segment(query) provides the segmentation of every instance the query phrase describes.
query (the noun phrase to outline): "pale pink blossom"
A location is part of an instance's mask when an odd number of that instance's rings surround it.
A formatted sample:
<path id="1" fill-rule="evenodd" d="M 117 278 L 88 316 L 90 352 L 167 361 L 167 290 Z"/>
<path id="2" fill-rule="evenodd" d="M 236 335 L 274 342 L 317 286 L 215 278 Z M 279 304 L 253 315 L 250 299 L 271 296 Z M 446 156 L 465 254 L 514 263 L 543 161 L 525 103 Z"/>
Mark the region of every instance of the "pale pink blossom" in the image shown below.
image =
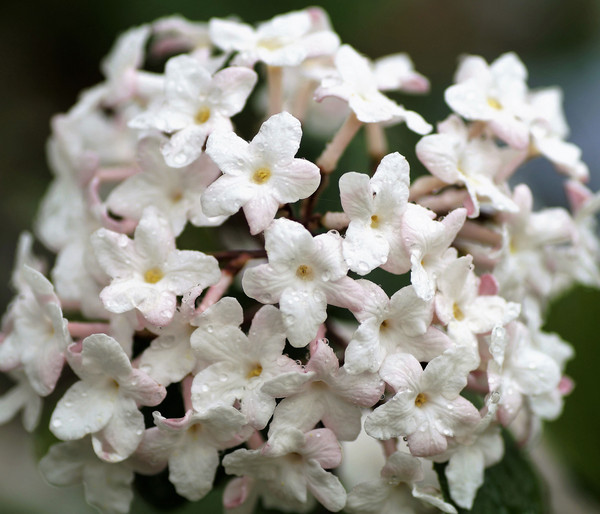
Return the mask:
<path id="1" fill-rule="evenodd" d="M 182 295 L 194 287 L 204 288 L 217 282 L 220 277 L 219 267 L 215 258 L 196 251 L 177 250 L 168 220 L 156 209 L 149 207 L 145 211 L 135 231 L 133 240 L 122 234 L 105 229 L 100 229 L 93 234 L 92 243 L 98 261 L 104 270 L 112 279 L 110 284 L 101 291 L 100 297 L 106 309 L 115 313 L 122 313 L 137 309 L 149 323 L 159 326 L 167 325 L 172 319 L 175 311 L 178 295 Z"/>
<path id="2" fill-rule="evenodd" d="M 362 290 L 361 286 L 347 276 L 348 268 L 342 256 L 342 241 L 339 234 L 330 232 L 313 237 L 302 225 L 284 218 L 279 218 L 273 222 L 265 232 L 265 246 L 269 260 L 267 264 L 263 264 L 246 270 L 242 280 L 243 289 L 248 296 L 266 304 L 278 303 L 282 314 L 287 337 L 292 345 L 298 347 L 306 346 L 316 335 L 319 327 L 326 319 L 326 305 L 330 304 L 355 310 L 360 310 Z"/>
<path id="3" fill-rule="evenodd" d="M 287 203 L 293 203 L 314 193 L 320 182 L 320 173 L 316 165 L 304 159 L 293 158 L 299 149 L 302 132 L 300 122 L 286 111 L 270 117 L 261 127 L 257 134 L 249 144 L 232 132 L 213 132 L 208 140 L 206 152 L 224 173 L 202 193 L 202 206 L 205 213 L 211 216 L 224 216 L 234 214 L 242 207 L 252 234 L 256 234 L 266 229 L 274 218 L 280 206 Z"/>

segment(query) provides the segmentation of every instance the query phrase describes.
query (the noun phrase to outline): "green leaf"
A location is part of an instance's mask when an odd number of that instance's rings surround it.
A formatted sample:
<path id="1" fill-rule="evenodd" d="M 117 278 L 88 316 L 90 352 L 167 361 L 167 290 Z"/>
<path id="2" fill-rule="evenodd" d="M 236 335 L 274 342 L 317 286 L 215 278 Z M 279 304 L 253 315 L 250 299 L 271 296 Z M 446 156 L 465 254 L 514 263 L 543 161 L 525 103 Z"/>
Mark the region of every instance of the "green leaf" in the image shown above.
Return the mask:
<path id="1" fill-rule="evenodd" d="M 503 430 L 503 436 L 505 447 L 505 455 L 501 462 L 485 470 L 484 483 L 477 494 L 472 510 L 468 511 L 457 507 L 459 513 L 470 512 L 474 514 L 542 514 L 548 512 L 548 506 L 545 491 L 538 475 L 522 451 L 507 432 Z M 433 465 L 439 478 L 446 501 L 453 503 L 450 499 L 447 482 L 444 471 L 447 463 Z"/>

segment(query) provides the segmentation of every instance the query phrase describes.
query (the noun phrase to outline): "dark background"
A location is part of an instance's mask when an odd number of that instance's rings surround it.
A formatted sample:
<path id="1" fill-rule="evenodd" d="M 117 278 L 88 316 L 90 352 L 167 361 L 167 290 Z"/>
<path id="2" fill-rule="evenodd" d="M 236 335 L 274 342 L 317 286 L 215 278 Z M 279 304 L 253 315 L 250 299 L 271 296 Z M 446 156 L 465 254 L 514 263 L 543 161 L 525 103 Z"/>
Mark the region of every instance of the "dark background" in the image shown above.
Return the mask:
<path id="1" fill-rule="evenodd" d="M 432 92 L 427 98 L 406 98 L 405 105 L 422 113 L 429 122 L 439 121 L 449 113 L 443 101 L 443 90 L 451 83 L 458 56 L 464 53 L 480 54 L 490 62 L 503 52 L 516 51 L 530 70 L 530 87 L 561 85 L 565 94 L 565 109 L 572 132 L 570 140 L 580 146 L 591 173 L 591 189 L 600 189 L 600 4 L 593 0 L 408 0 L 338 1 L 321 1 L 342 41 L 373 58 L 400 51 L 409 52 L 418 70 L 432 80 Z M 100 81 L 99 62 L 122 30 L 175 12 L 196 21 L 237 13 L 246 22 L 261 21 L 279 13 L 307 6 L 301 2 L 257 2 L 226 0 L 211 3 L 197 0 L 103 0 L 98 2 L 44 1 L 3 2 L 0 12 L 0 220 L 1 249 L 0 284 L 8 284 L 18 234 L 32 225 L 38 203 L 51 178 L 45 163 L 45 142 L 49 134 L 49 117 L 70 108 L 81 90 Z M 550 313 L 549 327 L 574 344 L 578 355 L 568 370 L 578 385 L 568 402 L 563 419 L 548 426 L 548 435 L 583 487 L 597 496 L 600 490 L 600 470 L 597 438 L 600 433 L 596 371 L 600 358 L 598 324 L 600 306 L 598 293 L 582 291 L 563 300 Z M 546 163 L 534 163 L 525 177 L 541 189 L 542 203 L 552 204 L 565 201 L 559 181 Z M 0 312 L 4 310 L 13 293 L 4 285 L 0 289 Z M 397 150 L 391 137 L 390 150 Z"/>

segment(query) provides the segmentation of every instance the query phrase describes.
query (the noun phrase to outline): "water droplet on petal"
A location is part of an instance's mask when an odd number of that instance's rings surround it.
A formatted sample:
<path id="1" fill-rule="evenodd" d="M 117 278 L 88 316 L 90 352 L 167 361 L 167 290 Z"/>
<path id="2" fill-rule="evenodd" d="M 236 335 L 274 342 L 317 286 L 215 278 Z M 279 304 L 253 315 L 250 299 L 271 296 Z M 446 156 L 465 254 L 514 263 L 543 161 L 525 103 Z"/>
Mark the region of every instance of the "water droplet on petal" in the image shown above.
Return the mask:
<path id="1" fill-rule="evenodd" d="M 52 425 L 53 427 L 58 428 L 62 426 L 62 421 L 58 419 L 54 419 L 56 420 L 53 420 Z"/>

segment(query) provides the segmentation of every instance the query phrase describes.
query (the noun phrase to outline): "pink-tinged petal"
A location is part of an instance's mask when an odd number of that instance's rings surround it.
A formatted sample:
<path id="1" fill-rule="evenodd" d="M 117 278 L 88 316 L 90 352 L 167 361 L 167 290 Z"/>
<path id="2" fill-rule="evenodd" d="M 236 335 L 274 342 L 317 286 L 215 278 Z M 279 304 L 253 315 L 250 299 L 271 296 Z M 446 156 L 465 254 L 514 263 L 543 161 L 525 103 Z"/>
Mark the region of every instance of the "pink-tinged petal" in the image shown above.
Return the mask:
<path id="1" fill-rule="evenodd" d="M 299 348 L 306 346 L 316 335 L 319 327 L 327 318 L 326 308 L 327 304 L 327 299 L 325 295 L 321 290 L 315 289 L 311 290 L 307 288 L 299 290 L 289 288 L 282 292 L 279 301 L 280 309 L 282 313 L 287 337 L 292 346 Z M 356 303 L 356 299 L 352 298 L 352 302 Z"/>
<path id="2" fill-rule="evenodd" d="M 478 363 L 474 362 L 472 352 L 467 348 L 460 346 L 456 346 L 447 350 L 441 355 L 428 363 L 421 378 L 421 386 L 424 391 L 430 391 L 441 395 L 445 398 L 451 400 L 455 399 L 466 385 L 468 373 L 477 367 Z"/>
<path id="3" fill-rule="evenodd" d="M 176 295 L 169 291 L 156 289 L 153 284 L 143 285 L 137 280 L 115 280 L 101 291 L 100 297 L 106 309 L 111 312 L 120 314 L 137 308 L 149 323 L 156 326 L 165 326 L 172 320 L 176 306 Z"/>
<path id="4" fill-rule="evenodd" d="M 411 337 L 422 335 L 427 331 L 431 322 L 433 315 L 433 308 L 432 303 L 421 299 L 416 293 L 414 287 L 410 286 L 406 286 L 397 291 L 390 299 L 389 308 L 389 324 L 386 329 L 394 332 L 394 328 L 398 328 L 398 336 L 400 336 L 400 332 Z M 397 318 L 399 323 L 394 323 Z"/>
<path id="5" fill-rule="evenodd" d="M 178 55 L 168 60 L 165 67 L 166 82 L 165 87 L 167 99 L 176 102 L 185 102 L 192 105 L 197 104 L 199 95 L 207 88 L 211 80 L 210 72 L 199 63 L 199 61 L 188 55 Z"/>
<path id="6" fill-rule="evenodd" d="M 343 245 L 343 255 L 350 269 L 355 272 L 361 275 L 365 275 L 386 262 L 390 251 L 390 244 L 384 235 L 378 231 L 371 228 L 370 224 L 364 224 L 358 221 L 351 221 L 346 233 Z"/>
<path id="7" fill-rule="evenodd" d="M 279 207 L 279 202 L 276 198 L 269 194 L 262 194 L 260 190 L 243 205 L 243 210 L 250 229 L 250 234 L 255 235 L 265 230 L 274 219 Z"/>
<path id="8" fill-rule="evenodd" d="M 334 475 L 323 470 L 317 461 L 309 460 L 305 465 L 305 472 L 308 488 L 318 501 L 330 511 L 335 512 L 342 510 L 346 502 L 346 492 L 338 478 Z"/>
<path id="9" fill-rule="evenodd" d="M 270 181 L 273 185 L 271 193 L 281 204 L 295 202 L 300 199 L 306 198 L 315 192 L 321 180 L 320 172 L 317 166 L 311 162 L 304 159 L 293 159 L 291 162 L 287 163 L 283 167 L 273 166 L 272 170 L 272 176 Z"/>
<path id="10" fill-rule="evenodd" d="M 114 378 L 118 381 L 126 379 L 130 376 L 132 369 L 129 359 L 120 344 L 113 338 L 105 334 L 94 334 L 84 339 L 82 346 L 82 365 L 85 370 L 86 375 L 82 376 L 84 380 L 95 375 L 103 375 Z"/>
<path id="11" fill-rule="evenodd" d="M 337 373 L 339 366 L 338 360 L 333 350 L 325 340 L 321 339 L 310 342 L 310 348 L 311 357 L 306 366 L 306 371 L 314 371 L 319 377 L 326 378 Z"/>
<path id="12" fill-rule="evenodd" d="M 248 336 L 248 340 L 252 346 L 257 349 L 260 347 L 260 356 L 263 358 L 277 358 L 281 355 L 285 345 L 285 330 L 281 314 L 277 308 L 270 306 L 263 306 L 255 315 L 252 321 Z"/>
<path id="13" fill-rule="evenodd" d="M 209 31 L 211 40 L 219 47 L 227 51 L 236 50 L 240 50 L 253 43 L 256 38 L 254 28 L 250 25 L 234 21 L 224 19 L 212 18 L 209 23 Z"/>
<path id="14" fill-rule="evenodd" d="M 234 401 L 242 396 L 244 387 L 246 383 L 245 377 L 241 375 L 240 370 L 235 365 L 230 362 L 218 362 L 209 366 L 197 374 L 194 378 L 192 386 L 192 400 L 195 410 L 200 411 L 212 408 L 219 405 L 225 405 L 229 406 L 233 405 Z"/>
<path id="15" fill-rule="evenodd" d="M 165 275 L 163 279 L 166 283 L 166 287 L 175 294 L 179 295 L 183 294 L 193 287 L 198 286 L 205 288 L 218 282 L 221 277 L 218 262 L 213 256 L 206 255 L 199 251 L 181 250 L 175 250 L 169 254 L 165 269 Z"/>
<path id="16" fill-rule="evenodd" d="M 145 372 L 137 369 L 133 369 L 131 375 L 128 379 L 119 381 L 121 388 L 128 397 L 132 398 L 141 405 L 148 406 L 155 406 L 162 402 L 166 395 L 166 390 L 164 386 L 159 384 Z"/>
<path id="17" fill-rule="evenodd" d="M 131 397 L 120 396 L 116 402 L 113 415 L 106 426 L 100 431 L 92 434 L 92 442 L 94 450 L 99 458 L 108 462 L 121 462 L 132 454 L 139 445 L 143 437 L 144 431 L 144 419 L 135 402 Z"/>
<path id="18" fill-rule="evenodd" d="M 312 380 L 315 375 L 313 372 L 307 373 L 289 372 L 291 373 L 284 373 L 266 381 L 261 390 L 266 393 L 276 398 L 287 397 L 291 395 L 296 394 L 303 390 L 306 383 Z"/>
<path id="19" fill-rule="evenodd" d="M 134 472 L 125 465 L 110 465 L 100 461 L 88 463 L 85 467 L 83 473 L 83 481 L 86 501 L 91 505 L 96 507 L 102 512 L 114 512 L 120 514 L 128 513 L 134 496 L 131 486 L 134 479 Z"/>
<path id="20" fill-rule="evenodd" d="M 365 321 L 358 327 L 346 349 L 344 356 L 345 362 L 344 367 L 348 373 L 355 374 L 365 372 L 377 372 L 387 353 L 385 349 L 379 342 L 379 328 L 380 324 L 376 319 Z"/>
<path id="21" fill-rule="evenodd" d="M 335 389 L 336 393 L 346 401 L 362 407 L 370 407 L 376 403 L 380 398 L 384 391 L 384 384 L 377 373 L 348 374 L 344 366 L 331 381 L 332 385 Z"/>
<path id="22" fill-rule="evenodd" d="M 419 362 L 415 357 L 410 354 L 403 353 L 399 353 L 388 356 L 384 361 L 379 372 L 381 378 L 396 390 L 409 390 L 416 393 L 420 390 L 419 383 L 423 370 Z"/>
<path id="23" fill-rule="evenodd" d="M 325 469 L 337 468 L 340 464 L 342 459 L 342 454 L 340 445 L 335 435 L 331 430 L 325 429 L 316 429 L 306 433 L 306 442 L 301 454 L 307 459 L 314 459 Z"/>
<path id="24" fill-rule="evenodd" d="M 515 118 L 511 115 L 508 114 L 504 115 L 498 115 L 489 122 L 492 129 L 497 136 L 513 148 L 520 150 L 527 148 L 530 142 L 529 129 L 527 125 L 522 121 Z"/>
<path id="25" fill-rule="evenodd" d="M 387 480 L 379 478 L 368 482 L 363 482 L 358 484 L 348 493 L 347 502 L 345 507 L 345 511 L 351 514 L 375 513 L 388 514 L 385 509 L 387 503 L 392 493 Z"/>
<path id="26" fill-rule="evenodd" d="M 216 164 L 223 173 L 239 176 L 243 174 L 244 170 L 251 165 L 251 162 L 248 150 L 249 144 L 233 132 L 223 132 L 219 131 L 211 133 L 207 141 L 206 148 L 206 152 Z"/>
<path id="27" fill-rule="evenodd" d="M 424 478 L 424 474 L 423 467 L 420 460 L 403 451 L 395 451 L 387 460 L 385 465 L 381 471 L 381 476 L 384 477 L 390 478 L 394 481 L 405 482 L 409 483 L 422 481 Z"/>
<path id="28" fill-rule="evenodd" d="M 175 433 L 168 433 L 156 427 L 152 427 L 144 431 L 142 440 L 128 461 L 136 472 L 145 475 L 153 475 L 161 471 L 166 468 L 169 456 L 173 447 L 179 439 L 179 434 Z M 159 414 L 155 411 L 154 415 Z"/>
<path id="29" fill-rule="evenodd" d="M 227 484 L 223 492 L 223 506 L 227 509 L 235 509 L 241 507 L 250 497 L 253 481 L 250 477 L 245 476 L 232 479 Z"/>
<path id="30" fill-rule="evenodd" d="M 254 197 L 256 187 L 243 175 L 223 175 L 208 187 L 201 197 L 202 207 L 205 214 L 212 216 L 230 215 L 236 213 L 240 208 L 248 203 Z"/>
<path id="31" fill-rule="evenodd" d="M 311 388 L 304 392 L 288 397 L 281 401 L 275 409 L 274 416 L 269 429 L 269 437 L 273 434 L 291 427 L 299 430 L 305 432 L 313 428 L 322 417 L 326 407 L 325 403 L 321 398 L 322 391 Z"/>
<path id="32" fill-rule="evenodd" d="M 258 78 L 257 74 L 251 69 L 245 67 L 231 66 L 221 70 L 212 77 L 211 92 L 214 96 L 213 100 L 218 108 L 220 114 L 227 117 L 231 117 L 242 110 Z"/>
<path id="33" fill-rule="evenodd" d="M 422 457 L 437 455 L 447 450 L 447 438 L 436 428 L 432 422 L 420 424 L 419 429 L 407 436 L 407 443 L 410 451 L 413 456 Z"/>
<path id="34" fill-rule="evenodd" d="M 478 294 L 484 296 L 490 296 L 497 295 L 499 290 L 499 286 L 498 282 L 495 277 L 491 274 L 485 274 L 481 275 L 479 287 Z"/>
<path id="35" fill-rule="evenodd" d="M 53 444 L 46 455 L 39 461 L 39 469 L 44 478 L 53 485 L 58 486 L 62 486 L 73 485 L 81 482 L 83 476 L 84 462 L 81 458 L 82 454 L 90 453 L 90 443 L 88 439 L 72 441 L 64 443 Z"/>
<path id="36" fill-rule="evenodd" d="M 483 455 L 478 448 L 468 447 L 463 447 L 457 452 L 453 454 L 445 470 L 445 474 L 448 481 L 451 496 L 453 501 L 459 506 L 470 510 L 472 506 L 477 491 L 483 483 L 484 477 L 484 462 Z"/>
<path id="37" fill-rule="evenodd" d="M 57 404 L 51 417 L 50 429 L 55 436 L 64 440 L 82 439 L 85 435 L 99 431 L 106 426 L 113 414 L 118 396 L 118 389 L 115 383 L 114 387 L 100 388 L 95 384 L 80 381 L 71 386 Z"/>
<path id="38" fill-rule="evenodd" d="M 360 311 L 363 306 L 362 300 L 364 292 L 362 285 L 357 281 L 347 276 L 344 276 L 337 280 L 323 283 L 321 287 L 325 292 L 327 299 L 327 303 L 336 306 L 346 308 L 354 312 Z"/>
<path id="39" fill-rule="evenodd" d="M 374 209 L 373 202 L 373 195 L 370 183 L 370 179 L 368 175 L 354 172 L 349 172 L 342 175 L 339 181 L 340 197 L 343 209 L 351 220 L 357 219 L 365 222 L 369 222 Z"/>
<path id="40" fill-rule="evenodd" d="M 29 357 L 28 352 L 24 352 L 23 358 L 25 371 L 33 389 L 41 396 L 46 396 L 53 391 L 60 376 L 65 360 L 64 354 L 52 340 L 48 340 L 36 347 L 35 356 Z"/>
<path id="41" fill-rule="evenodd" d="M 458 155 L 456 149 L 456 138 L 452 136 L 444 134 L 435 134 L 424 137 L 417 143 L 416 148 L 417 155 L 419 159 L 423 164 L 432 174 L 448 184 L 461 183 L 461 175 L 458 169 Z"/>
<path id="42" fill-rule="evenodd" d="M 161 150 L 168 166 L 175 168 L 181 168 L 189 165 L 199 158 L 208 135 L 208 127 L 191 125 L 184 128 L 173 134 L 167 142 L 162 146 Z"/>
<path id="43" fill-rule="evenodd" d="M 413 432 L 416 428 L 417 424 L 414 411 L 415 412 L 414 393 L 400 393 L 397 394 L 382 405 L 378 407 L 366 418 L 364 426 L 368 435 L 381 440 L 386 440 L 394 437 L 403 436 Z"/>
<path id="44" fill-rule="evenodd" d="M 362 409 L 358 406 L 350 403 L 339 397 L 329 394 L 325 403 L 325 409 L 321 416 L 321 420 L 324 426 L 332 431 L 340 441 L 352 441 L 357 438 L 361 430 L 361 419 Z"/>
<path id="45" fill-rule="evenodd" d="M 160 384 L 166 386 L 172 383 L 181 381 L 185 376 L 193 371 L 197 364 L 197 359 L 188 341 L 186 342 L 179 340 L 172 336 L 167 336 L 159 341 L 153 340 L 150 346 L 140 355 L 139 367 Z"/>
<path id="46" fill-rule="evenodd" d="M 309 255 L 315 251 L 315 243 L 311 234 L 300 224 L 284 218 L 278 218 L 265 233 L 265 248 L 268 254 L 270 264 L 274 265 L 280 262 L 287 264 L 291 261 L 294 262 L 298 259 L 298 250 Z"/>
<path id="47" fill-rule="evenodd" d="M 175 485 L 176 492 L 191 501 L 196 501 L 202 498 L 212 489 L 212 485 L 219 462 L 219 457 L 216 449 L 208 445 L 201 439 L 195 439 L 188 436 L 173 452 L 169 459 L 169 481 Z"/>
<path id="48" fill-rule="evenodd" d="M 175 249 L 175 240 L 169 223 L 166 217 L 154 207 L 147 207 L 143 212 L 142 217 L 135 230 L 134 237 L 136 252 L 150 264 L 160 266 L 166 261 L 170 252 Z"/>
<path id="49" fill-rule="evenodd" d="M 93 233 L 90 240 L 97 260 L 104 271 L 114 278 L 129 277 L 136 264 L 140 262 L 140 258 L 135 251 L 133 241 L 124 234 L 121 234 L 102 228 Z"/>
<path id="50" fill-rule="evenodd" d="M 263 123 L 259 131 L 250 144 L 252 151 L 263 158 L 268 162 L 274 162 L 291 160 L 297 153 L 302 135 L 301 123 L 292 115 L 285 111 L 272 116 Z"/>

